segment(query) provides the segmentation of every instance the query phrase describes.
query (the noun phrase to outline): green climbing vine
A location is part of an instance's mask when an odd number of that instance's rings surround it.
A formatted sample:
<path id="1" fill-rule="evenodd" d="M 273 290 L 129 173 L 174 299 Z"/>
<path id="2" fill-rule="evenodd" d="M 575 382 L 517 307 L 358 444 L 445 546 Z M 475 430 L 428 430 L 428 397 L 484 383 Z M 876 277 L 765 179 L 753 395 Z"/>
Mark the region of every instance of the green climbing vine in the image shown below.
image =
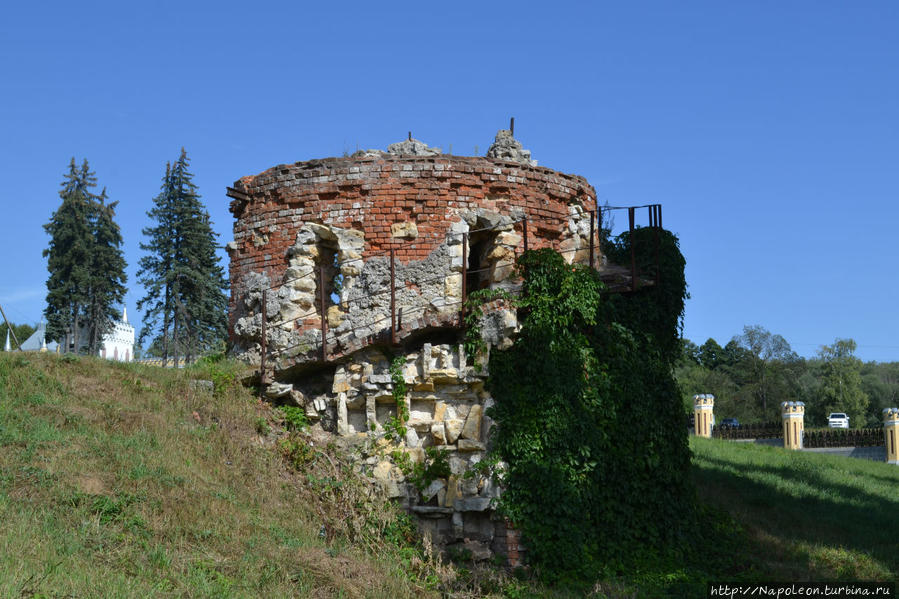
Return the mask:
<path id="1" fill-rule="evenodd" d="M 484 306 L 489 303 L 500 299 L 510 307 L 516 306 L 514 297 L 504 289 L 487 289 L 476 290 L 469 294 L 465 303 L 465 314 L 464 318 L 465 330 L 463 342 L 464 351 L 469 362 L 474 364 L 475 369 L 481 371 L 481 366 L 477 359 L 486 349 L 486 344 L 483 339 L 481 321 L 484 314 Z"/>
<path id="2" fill-rule="evenodd" d="M 388 419 L 384 425 L 385 435 L 394 442 L 398 443 L 404 440 L 407 432 L 406 424 L 410 416 L 407 409 L 405 401 L 407 390 L 403 369 L 405 365 L 405 355 L 400 355 L 393 358 L 389 370 L 393 387 L 392 394 L 394 400 L 396 404 L 396 415 Z"/>
<path id="3" fill-rule="evenodd" d="M 633 294 L 601 294 L 603 286 L 596 272 L 586 267 L 566 264 L 561 256 L 551 250 L 528 251 L 518 260 L 524 274 L 524 292 L 518 301 L 521 329 L 511 349 L 491 352 L 487 387 L 496 402 L 487 412 L 497 423 L 492 437 L 494 458 L 507 464 L 498 476 L 504 489 L 498 507 L 522 531 L 533 568 L 545 581 L 593 577 L 600 571 L 614 571 L 676 547 L 684 539 L 692 523 L 693 505 L 688 481 L 689 452 L 683 427 L 679 393 L 672 376 L 673 350 L 685 298 L 684 263 L 674 236 L 664 230 L 660 236 L 661 269 L 659 283 Z M 648 268 L 654 261 L 655 244 L 637 242 L 638 260 Z M 630 237 L 616 239 L 614 252 L 629 256 Z"/>

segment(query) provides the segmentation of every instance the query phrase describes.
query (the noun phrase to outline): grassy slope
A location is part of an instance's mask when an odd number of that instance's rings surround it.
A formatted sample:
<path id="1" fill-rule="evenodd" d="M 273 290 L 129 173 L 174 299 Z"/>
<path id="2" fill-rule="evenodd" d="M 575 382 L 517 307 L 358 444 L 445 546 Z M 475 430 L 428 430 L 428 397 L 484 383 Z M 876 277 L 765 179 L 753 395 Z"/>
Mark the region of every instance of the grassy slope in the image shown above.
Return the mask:
<path id="1" fill-rule="evenodd" d="M 320 539 L 322 520 L 344 511 L 347 520 L 358 517 L 357 508 L 327 499 L 312 502 L 307 478 L 289 470 L 277 452 L 261 444 L 257 429 L 271 414 L 237 385 L 225 385 L 214 395 L 190 388 L 190 378 L 227 379 L 226 372 L 210 370 L 180 372 L 87 359 L 70 362 L 51 355 L 0 355 L 0 596 L 97 596 L 104 597 L 185 596 L 411 597 L 428 596 L 419 577 L 410 574 L 408 549 L 384 543 L 373 552 L 335 537 Z M 699 580 L 762 580 L 897 579 L 899 565 L 894 543 L 899 536 L 899 470 L 895 466 L 817 454 L 800 454 L 747 444 L 693 439 L 694 477 L 703 504 L 728 512 L 740 525 L 709 512 L 705 534 L 679 558 L 599 583 L 595 589 L 613 596 L 703 593 L 704 584 L 683 584 Z M 559 591 L 502 579 L 491 588 L 511 596 L 557 596 Z M 457 569 L 450 584 L 462 596 L 480 596 L 486 588 Z M 316 492 L 321 495 L 336 491 L 333 485 Z"/>
<path id="2" fill-rule="evenodd" d="M 256 403 L 240 386 L 230 385 L 215 395 L 191 389 L 189 378 L 210 378 L 211 372 L 180 372 L 87 359 L 68 361 L 52 355 L 0 353 L 0 596 L 81 596 L 104 597 L 186 596 L 413 597 L 428 596 L 403 574 L 397 553 L 386 547 L 378 557 L 319 539 L 320 522 L 303 499 L 301 480 L 287 470 L 277 452 L 262 447 L 254 427 L 267 408 Z"/>
<path id="3" fill-rule="evenodd" d="M 790 451 L 752 444 L 692 438 L 691 443 L 694 454 L 694 474 L 700 499 L 707 504 L 727 511 L 743 528 L 747 536 L 746 559 L 751 560 L 753 569 L 747 577 L 765 580 L 867 580 L 890 581 L 899 579 L 899 555 L 896 551 L 899 533 L 899 468 L 888 464 L 843 457 Z"/>

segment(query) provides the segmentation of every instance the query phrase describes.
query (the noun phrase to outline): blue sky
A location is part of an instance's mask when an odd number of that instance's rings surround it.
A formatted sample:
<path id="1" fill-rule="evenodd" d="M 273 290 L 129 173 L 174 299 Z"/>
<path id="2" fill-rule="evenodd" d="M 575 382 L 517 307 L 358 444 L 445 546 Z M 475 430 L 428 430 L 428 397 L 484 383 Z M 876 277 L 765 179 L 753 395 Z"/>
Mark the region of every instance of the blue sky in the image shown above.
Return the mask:
<path id="1" fill-rule="evenodd" d="M 41 253 L 49 241 L 42 228 L 59 203 L 58 190 L 70 158 L 87 159 L 112 200 L 118 200 L 129 276 L 128 310 L 133 322 L 142 291 L 135 276 L 146 212 L 158 192 L 165 165 L 186 147 L 197 182 L 223 244 L 231 239 L 232 222 L 224 189 L 238 179 L 278 164 L 342 154 L 360 148 L 384 148 L 407 134 L 457 154 L 485 153 L 496 131 L 516 117 L 516 136 L 543 166 L 588 177 L 602 200 L 614 205 L 663 203 L 665 226 L 680 236 L 691 296 L 686 311 L 684 335 L 700 343 L 710 336 L 723 343 L 752 323 L 784 336 L 798 353 L 809 356 L 838 337 L 854 337 L 862 360 L 899 361 L 899 283 L 895 232 L 899 209 L 899 2 L 874 0 L 864 2 L 789 1 L 379 3 L 81 2 L 10 3 L 0 21 L 0 200 L 5 246 L 0 258 L 0 302 L 13 322 L 37 322 L 43 308 L 47 270 Z"/>

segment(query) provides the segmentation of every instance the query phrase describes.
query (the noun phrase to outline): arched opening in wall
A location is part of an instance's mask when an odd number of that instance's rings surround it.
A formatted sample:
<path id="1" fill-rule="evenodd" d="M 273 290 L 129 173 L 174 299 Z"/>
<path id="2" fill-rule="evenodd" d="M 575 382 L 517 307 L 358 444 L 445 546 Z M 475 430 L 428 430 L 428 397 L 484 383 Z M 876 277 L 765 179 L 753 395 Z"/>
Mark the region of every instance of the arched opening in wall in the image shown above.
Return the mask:
<path id="1" fill-rule="evenodd" d="M 478 231 L 469 235 L 468 242 L 468 255 L 466 281 L 467 292 L 469 293 L 489 287 L 492 282 L 491 277 L 491 266 L 489 256 L 496 244 L 497 233 L 493 231 Z"/>
<path id="2" fill-rule="evenodd" d="M 338 252 L 336 248 L 319 241 L 318 248 L 319 264 L 324 271 L 323 276 L 325 288 L 325 310 L 330 307 L 339 304 L 341 295 L 343 289 L 344 277 L 340 270 L 338 260 Z M 315 284 L 318 285 L 318 279 Z"/>

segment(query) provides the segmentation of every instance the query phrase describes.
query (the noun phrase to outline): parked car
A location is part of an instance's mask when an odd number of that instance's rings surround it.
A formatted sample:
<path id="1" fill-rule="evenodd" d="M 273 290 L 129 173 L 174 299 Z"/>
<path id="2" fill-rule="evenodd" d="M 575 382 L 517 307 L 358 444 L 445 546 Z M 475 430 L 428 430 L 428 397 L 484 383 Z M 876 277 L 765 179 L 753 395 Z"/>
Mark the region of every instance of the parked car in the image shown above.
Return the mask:
<path id="1" fill-rule="evenodd" d="M 739 428 L 740 424 L 737 418 L 723 418 L 720 424 L 722 427 Z"/>
<path id="2" fill-rule="evenodd" d="M 849 418 L 847 414 L 843 413 L 830 413 L 828 417 L 828 426 L 831 428 L 849 428 Z"/>

